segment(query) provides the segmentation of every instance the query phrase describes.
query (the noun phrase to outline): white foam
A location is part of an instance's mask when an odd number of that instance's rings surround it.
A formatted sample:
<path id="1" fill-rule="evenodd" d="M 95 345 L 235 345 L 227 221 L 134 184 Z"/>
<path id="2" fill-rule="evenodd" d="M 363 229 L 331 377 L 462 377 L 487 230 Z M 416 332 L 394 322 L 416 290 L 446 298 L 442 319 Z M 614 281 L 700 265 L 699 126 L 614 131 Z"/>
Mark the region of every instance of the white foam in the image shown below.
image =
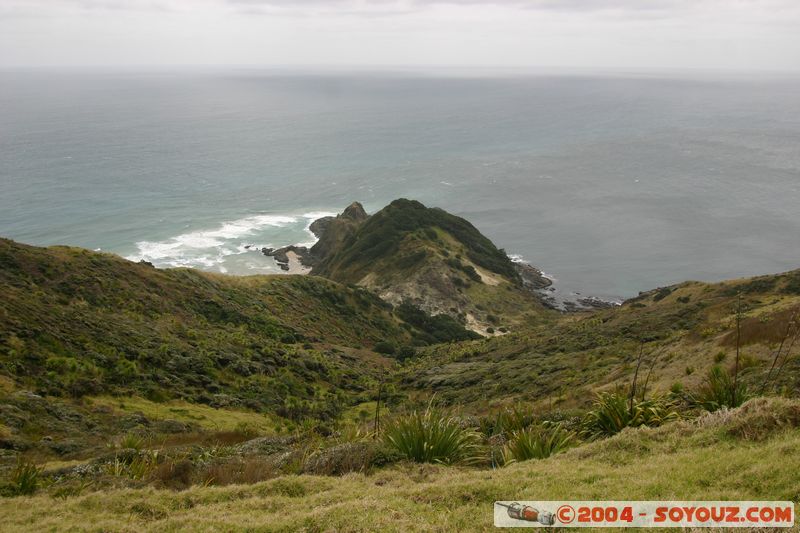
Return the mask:
<path id="1" fill-rule="evenodd" d="M 316 211 L 297 215 L 290 214 L 278 215 L 270 214 L 256 215 L 221 223 L 217 228 L 191 231 L 160 241 L 141 241 L 136 243 L 137 252 L 127 257 L 131 261 L 145 260 L 161 267 L 191 267 L 228 272 L 231 265 L 230 261 L 224 265 L 227 257 L 260 250 L 262 246 L 253 245 L 253 240 L 239 241 L 249 236 L 254 236 L 270 228 L 284 228 L 296 225 L 297 230 L 304 230 L 314 239 L 299 246 L 311 246 L 317 241 L 310 229 L 312 222 L 326 216 L 336 216 L 336 212 Z M 246 265 L 247 269 L 260 269 L 258 265 Z M 251 244 L 250 248 L 245 248 L 245 244 Z M 272 271 L 267 266 L 264 271 Z M 285 242 L 279 246 L 290 244 Z M 274 247 L 270 243 L 266 247 Z"/>
<path id="2" fill-rule="evenodd" d="M 321 211 L 316 211 L 312 212 L 309 212 L 302 215 L 302 217 L 311 221 L 312 222 L 318 219 L 331 216 L 336 216 L 339 214 L 335 212 Z"/>
<path id="3" fill-rule="evenodd" d="M 257 215 L 232 221 L 224 222 L 216 229 L 194 231 L 186 233 L 161 241 L 141 241 L 136 243 L 139 252 L 127 258 L 135 261 L 142 260 L 161 263 L 168 266 L 199 266 L 212 267 L 222 261 L 226 256 L 242 252 L 235 248 L 227 248 L 223 247 L 228 241 L 246 236 L 267 227 L 284 227 L 296 222 L 297 217 L 282 215 Z M 208 252 L 215 252 L 216 257 L 212 257 Z"/>

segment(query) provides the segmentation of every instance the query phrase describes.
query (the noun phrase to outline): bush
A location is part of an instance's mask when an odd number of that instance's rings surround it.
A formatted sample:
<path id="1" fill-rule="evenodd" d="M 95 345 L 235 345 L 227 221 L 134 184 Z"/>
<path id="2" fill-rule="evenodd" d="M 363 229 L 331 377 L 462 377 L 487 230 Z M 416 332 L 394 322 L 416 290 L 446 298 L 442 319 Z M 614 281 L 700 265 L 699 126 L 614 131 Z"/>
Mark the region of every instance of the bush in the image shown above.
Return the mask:
<path id="1" fill-rule="evenodd" d="M 532 427 L 514 432 L 510 435 L 509 439 L 503 451 L 503 459 L 505 464 L 533 459 L 543 459 L 555 454 L 562 452 L 572 445 L 576 436 L 571 432 L 564 430 L 560 424 L 549 426 Z"/>
<path id="2" fill-rule="evenodd" d="M 404 303 L 396 308 L 396 312 L 398 317 L 405 322 L 421 331 L 422 335 L 420 339 L 430 343 L 445 342 L 475 339 L 479 339 L 481 335 L 466 329 L 454 319 L 448 315 L 442 314 L 431 316 L 412 304 Z"/>
<path id="3" fill-rule="evenodd" d="M 659 288 L 656 293 L 653 297 L 653 301 L 659 301 L 665 298 L 671 294 L 672 293 L 672 289 L 667 287 L 662 287 L 664 288 Z"/>
<path id="4" fill-rule="evenodd" d="M 714 365 L 710 370 L 704 382 L 699 389 L 692 397 L 692 402 L 697 405 L 709 411 L 714 411 L 724 407 L 732 408 L 740 406 L 752 396 L 744 384 L 738 383 L 734 391 L 733 380 L 729 372 L 725 370 L 719 365 Z"/>
<path id="5" fill-rule="evenodd" d="M 385 442 L 407 458 L 418 463 L 435 463 L 448 464 L 477 462 L 480 458 L 480 435 L 473 430 L 462 427 L 459 420 L 429 407 L 424 413 L 416 412 L 398 419 L 386 430 Z"/>
<path id="6" fill-rule="evenodd" d="M 388 355 L 392 355 L 396 352 L 396 348 L 394 344 L 388 341 L 378 341 L 374 347 L 374 351 L 380 353 Z"/>
<path id="7" fill-rule="evenodd" d="M 397 353 L 397 359 L 403 361 L 410 358 L 414 357 L 416 355 L 416 351 L 414 347 L 409 345 L 404 346 L 400 347 Z"/>
<path id="8" fill-rule="evenodd" d="M 600 394 L 595 401 L 592 409 L 585 416 L 582 422 L 584 435 L 591 438 L 607 436 L 612 436 L 627 427 L 658 426 L 666 422 L 680 418 L 679 414 L 675 409 L 675 402 L 669 398 L 655 396 L 645 400 L 634 399 L 631 407 L 629 395 L 620 392 Z"/>

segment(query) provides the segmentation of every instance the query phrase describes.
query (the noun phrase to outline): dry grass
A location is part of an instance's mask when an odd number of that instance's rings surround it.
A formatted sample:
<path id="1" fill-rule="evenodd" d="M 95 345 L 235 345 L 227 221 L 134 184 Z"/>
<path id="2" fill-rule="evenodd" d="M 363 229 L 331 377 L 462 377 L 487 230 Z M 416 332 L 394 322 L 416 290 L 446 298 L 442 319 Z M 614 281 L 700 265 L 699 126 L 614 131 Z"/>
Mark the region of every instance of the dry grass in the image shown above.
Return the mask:
<path id="1" fill-rule="evenodd" d="M 749 317 L 742 320 L 741 327 L 741 345 L 745 346 L 758 343 L 777 344 L 784 340 L 787 335 L 787 328 L 797 317 L 800 310 L 799 306 L 781 309 L 771 314 L 762 313 L 757 316 Z M 736 331 L 730 331 L 722 340 L 721 345 L 733 348 L 736 344 Z M 797 326 L 792 326 L 789 334 L 794 334 Z"/>
<path id="2" fill-rule="evenodd" d="M 92 530 L 97 531 L 206 531 L 223 530 L 284 531 L 492 531 L 492 501 L 499 499 L 666 499 L 753 500 L 767 499 L 800 501 L 800 453 L 800 434 L 792 421 L 800 402 L 779 399 L 754 400 L 739 409 L 707 415 L 697 421 L 681 421 L 657 428 L 627 429 L 615 437 L 574 449 L 542 461 L 527 461 L 497 470 L 481 470 L 433 465 L 404 465 L 370 474 L 349 474 L 339 478 L 308 476 L 285 476 L 248 486 L 196 487 L 180 492 L 150 488 L 117 490 L 58 499 L 43 495 L 0 501 L 0 513 L 5 519 L 4 528 L 10 531 Z M 735 430 L 742 426 L 761 428 L 757 439 Z M 765 422 L 773 412 L 777 414 L 774 422 Z"/>

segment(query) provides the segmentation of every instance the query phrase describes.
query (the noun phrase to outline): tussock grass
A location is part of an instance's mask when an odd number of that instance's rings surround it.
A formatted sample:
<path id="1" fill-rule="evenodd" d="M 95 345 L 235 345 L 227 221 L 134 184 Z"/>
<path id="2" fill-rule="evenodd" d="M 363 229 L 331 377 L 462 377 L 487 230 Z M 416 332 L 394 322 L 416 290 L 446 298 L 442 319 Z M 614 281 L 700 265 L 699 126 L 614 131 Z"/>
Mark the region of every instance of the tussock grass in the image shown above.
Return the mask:
<path id="1" fill-rule="evenodd" d="M 738 407 L 748 400 L 752 395 L 747 386 L 741 382 L 735 384 L 730 372 L 715 364 L 709 371 L 707 376 L 701 386 L 691 399 L 693 403 L 709 411 L 714 411 L 725 407 L 730 408 Z"/>
<path id="2" fill-rule="evenodd" d="M 475 431 L 462 425 L 460 420 L 430 406 L 425 412 L 417 412 L 398 418 L 386 431 L 385 439 L 387 443 L 410 460 L 420 463 L 439 463 L 443 464 L 474 463 L 479 461 L 482 449 L 480 435 Z"/>
<path id="3" fill-rule="evenodd" d="M 504 464 L 535 459 L 544 459 L 561 452 L 565 451 L 572 445 L 576 443 L 576 437 L 574 433 L 564 430 L 560 425 L 543 426 L 523 429 L 513 432 L 510 436 L 503 451 Z"/>
<path id="4" fill-rule="evenodd" d="M 680 418 L 674 401 L 664 396 L 655 396 L 645 399 L 630 398 L 628 394 L 618 391 L 614 392 L 601 393 L 594 402 L 592 409 L 588 411 L 583 420 L 583 431 L 585 436 L 592 438 L 615 435 L 627 427 L 635 427 L 646 426 L 655 427 Z"/>

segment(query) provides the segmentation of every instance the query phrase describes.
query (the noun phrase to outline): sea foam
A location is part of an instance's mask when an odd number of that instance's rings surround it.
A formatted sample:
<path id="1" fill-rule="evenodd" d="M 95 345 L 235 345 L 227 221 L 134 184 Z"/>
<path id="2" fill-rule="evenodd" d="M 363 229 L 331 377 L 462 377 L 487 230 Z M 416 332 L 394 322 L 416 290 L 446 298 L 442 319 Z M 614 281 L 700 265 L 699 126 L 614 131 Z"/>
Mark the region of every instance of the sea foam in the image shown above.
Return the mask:
<path id="1" fill-rule="evenodd" d="M 256 215 L 221 223 L 218 227 L 187 232 L 159 241 L 141 241 L 136 243 L 137 252 L 126 258 L 133 261 L 148 261 L 159 267 L 189 267 L 226 272 L 240 270 L 272 272 L 275 268 L 271 261 L 264 260 L 263 269 L 256 266 L 250 261 L 238 268 L 236 264 L 228 264 L 233 256 L 260 250 L 262 246 L 253 244 L 254 240 L 267 241 L 263 246 L 272 246 L 273 241 L 279 246 L 291 244 L 291 236 L 309 234 L 314 241 L 300 244 L 306 246 L 313 245 L 316 240 L 310 230 L 310 226 L 313 221 L 324 216 L 335 215 L 333 212 L 321 211 L 301 214 L 270 214 Z"/>

